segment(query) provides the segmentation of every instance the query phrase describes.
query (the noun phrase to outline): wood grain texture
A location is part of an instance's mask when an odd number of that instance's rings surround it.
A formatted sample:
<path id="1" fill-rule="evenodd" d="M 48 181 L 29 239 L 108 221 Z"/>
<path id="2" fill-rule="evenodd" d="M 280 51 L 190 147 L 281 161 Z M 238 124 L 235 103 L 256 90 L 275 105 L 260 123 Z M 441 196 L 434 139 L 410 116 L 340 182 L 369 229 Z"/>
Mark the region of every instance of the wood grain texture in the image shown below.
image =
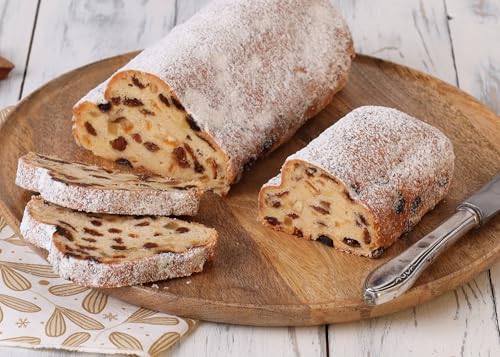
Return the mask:
<path id="1" fill-rule="evenodd" d="M 500 143 L 487 141 L 479 128 L 482 122 L 496 121 L 496 115 L 456 89 L 419 72 L 368 57 L 358 56 L 354 64 L 350 81 L 344 89 L 322 113 L 298 131 L 292 140 L 265 159 L 259 161 L 232 190 L 227 199 L 210 194 L 205 195 L 195 219 L 217 229 L 220 236 L 217 259 L 203 273 L 187 278 L 158 283 L 159 289 L 140 286 L 107 290 L 112 295 L 132 303 L 176 314 L 213 321 L 258 325 L 307 325 L 354 320 L 386 314 L 421 303 L 467 281 L 494 262 L 500 253 L 500 246 L 495 238 L 500 228 L 500 220 L 494 220 L 481 230 L 470 234 L 444 254 L 422 277 L 411 291 L 393 302 L 372 308 L 364 305 L 361 299 L 361 286 L 366 275 L 384 260 L 370 260 L 341 253 L 321 244 L 292 238 L 284 234 L 267 229 L 256 221 L 258 189 L 279 169 L 284 159 L 352 109 L 367 103 L 395 107 L 435 125 L 449 136 L 454 144 L 456 155 L 456 177 L 446 200 L 423 219 L 406 240 L 400 240 L 388 253 L 386 258 L 393 256 L 434 227 L 454 210 L 456 204 L 491 178 L 500 168 L 497 158 L 500 151 Z M 14 186 L 17 158 L 29 150 L 47 154 L 54 154 L 68 160 L 80 160 L 99 164 L 103 162 L 78 148 L 69 134 L 72 103 L 128 60 L 131 54 L 105 60 L 68 73 L 47 84 L 22 102 L 10 116 L 0 131 L 0 143 L 5 149 L 0 152 L 0 161 L 5 163 L 0 175 L 1 208 L 11 226 L 17 227 L 29 194 Z M 474 105 L 476 112 L 472 117 L 463 116 L 461 109 Z M 495 129 L 500 136 L 500 125 Z"/>
<path id="2" fill-rule="evenodd" d="M 42 1 L 40 6 L 37 27 L 34 37 L 23 95 L 28 94 L 43 83 L 71 69 L 84 65 L 102 58 L 137 49 L 150 45 L 161 38 L 174 26 L 175 16 L 175 0 L 123 1 L 104 1 L 80 0 L 62 1 Z"/>
<path id="3" fill-rule="evenodd" d="M 15 65 L 15 69 L 12 71 L 7 79 L 0 81 L 0 107 L 4 107 L 16 103 L 19 98 L 30 43 L 37 5 L 37 0 L 15 1 L 17 0 L 0 0 L 0 55 L 8 59 Z M 20 16 L 22 13 L 22 21 Z"/>

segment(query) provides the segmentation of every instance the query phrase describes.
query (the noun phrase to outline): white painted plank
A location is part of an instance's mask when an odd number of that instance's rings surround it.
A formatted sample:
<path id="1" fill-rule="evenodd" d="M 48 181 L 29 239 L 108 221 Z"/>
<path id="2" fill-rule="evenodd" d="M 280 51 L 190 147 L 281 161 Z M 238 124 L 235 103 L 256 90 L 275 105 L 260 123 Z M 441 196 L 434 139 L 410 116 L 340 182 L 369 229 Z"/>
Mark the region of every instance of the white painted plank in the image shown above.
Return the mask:
<path id="1" fill-rule="evenodd" d="M 447 0 L 446 4 L 449 21 L 450 33 L 453 45 L 460 88 L 471 94 L 487 105 L 500 115 L 500 2 L 496 0 L 473 1 L 469 0 Z M 496 311 L 497 328 L 498 330 L 498 318 L 500 306 L 500 262 L 491 268 L 489 273 L 494 295 Z"/>
<path id="2" fill-rule="evenodd" d="M 449 19 L 450 32 L 453 45 L 460 88 L 471 94 L 500 114 L 500 0 L 446 0 Z"/>
<path id="3" fill-rule="evenodd" d="M 483 274 L 470 283 L 427 304 L 386 317 L 378 318 L 366 321 L 331 326 L 329 338 L 330 350 L 330 356 L 382 356 L 386 357 L 415 356 L 500 356 L 500 348 L 497 333 L 490 320 L 491 312 L 491 299 L 487 274 Z"/>
<path id="4" fill-rule="evenodd" d="M 69 70 L 100 59 L 145 47 L 153 43 L 162 37 L 173 27 L 175 15 L 175 0 L 116 1 L 106 0 L 105 1 L 77 0 L 66 1 L 42 0 L 30 58 L 23 96 L 27 94 L 52 78 Z"/>
<path id="5" fill-rule="evenodd" d="M 268 328 L 237 326 L 209 323 L 202 323 L 192 334 L 170 351 L 169 357 L 196 356 L 236 356 L 240 357 L 257 356 L 287 357 L 292 356 L 327 356 L 325 326 L 297 328 Z"/>
<path id="6" fill-rule="evenodd" d="M 350 0 L 329 0 L 340 8 L 346 18 L 353 35 L 354 45 L 357 52 L 381 58 L 411 67 L 433 75 L 455 85 L 455 74 L 445 14 L 443 2 L 434 0 L 385 0 L 381 1 L 363 0 L 354 1 Z"/>
<path id="7" fill-rule="evenodd" d="M 468 284 L 435 300 L 421 306 L 396 314 L 364 322 L 334 325 L 329 326 L 329 347 L 331 356 L 356 355 L 411 356 L 434 355 L 498 355 L 500 351 L 492 292 L 487 271 Z M 387 0 L 374 2 L 369 0 L 352 2 L 348 0 L 335 0 L 341 7 L 353 32 L 356 49 L 361 52 L 416 68 L 456 85 L 453 57 L 444 2 L 430 0 L 393 1 Z M 490 42 L 482 42 L 475 46 L 491 46 Z"/>
<path id="8" fill-rule="evenodd" d="M 8 78 L 0 81 L 0 108 L 16 103 L 18 99 L 22 82 L 35 16 L 37 5 L 37 0 L 27 0 L 23 1 L 13 0 L 0 0 L 0 56 L 4 57 L 11 61 L 15 66 L 14 70 L 10 74 Z M 20 17 L 22 14 L 22 22 Z"/>

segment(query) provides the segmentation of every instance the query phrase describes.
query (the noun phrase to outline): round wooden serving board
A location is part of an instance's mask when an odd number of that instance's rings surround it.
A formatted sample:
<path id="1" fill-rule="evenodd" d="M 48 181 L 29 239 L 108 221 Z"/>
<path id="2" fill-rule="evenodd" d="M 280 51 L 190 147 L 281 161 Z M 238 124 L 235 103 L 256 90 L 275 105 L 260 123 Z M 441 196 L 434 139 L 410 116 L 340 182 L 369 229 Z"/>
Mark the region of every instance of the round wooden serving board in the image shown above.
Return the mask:
<path id="1" fill-rule="evenodd" d="M 374 307 L 365 306 L 361 297 L 361 286 L 367 274 L 387 259 L 394 256 L 427 233 L 453 212 L 457 204 L 500 171 L 500 120 L 495 114 L 468 95 L 432 77 L 404 67 L 365 56 L 357 56 L 348 85 L 334 98 L 331 105 L 299 130 L 290 142 L 256 164 L 230 192 L 225 199 L 206 193 L 196 220 L 216 228 L 220 235 L 216 259 L 205 267 L 205 271 L 190 277 L 149 285 L 107 290 L 109 294 L 137 305 L 189 317 L 221 322 L 256 325 L 310 325 L 355 320 L 383 315 L 420 304 L 462 284 L 493 264 L 500 255 L 500 217 L 495 218 L 480 230 L 473 231 L 444 253 L 434 265 L 425 272 L 410 291 L 392 302 Z M 342 253 L 320 243 L 303 240 L 267 229 L 257 222 L 257 194 L 262 184 L 277 173 L 285 158 L 303 146 L 351 110 L 361 105 L 382 105 L 396 108 L 438 127 L 453 141 L 456 155 L 456 170 L 450 193 L 407 237 L 401 239 L 378 261 Z M 12 226 L 17 227 L 30 194 L 14 185 L 17 159 L 28 151 L 57 155 L 65 159 L 99 163 L 99 159 L 78 148 L 71 137 L 71 110 L 74 103 L 83 95 L 128 61 L 135 54 L 125 54 L 82 67 L 51 81 L 21 102 L 0 130 L 0 211 Z"/>

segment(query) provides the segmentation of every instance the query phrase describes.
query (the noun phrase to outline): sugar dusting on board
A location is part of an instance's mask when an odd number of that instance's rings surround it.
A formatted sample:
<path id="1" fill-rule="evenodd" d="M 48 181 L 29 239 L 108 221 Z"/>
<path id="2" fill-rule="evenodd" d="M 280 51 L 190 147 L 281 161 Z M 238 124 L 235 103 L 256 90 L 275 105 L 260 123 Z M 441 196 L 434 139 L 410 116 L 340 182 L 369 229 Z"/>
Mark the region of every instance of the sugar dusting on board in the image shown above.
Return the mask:
<path id="1" fill-rule="evenodd" d="M 145 50 L 120 70 L 137 70 L 154 74 L 166 82 L 175 92 L 188 112 L 192 114 L 200 127 L 212 135 L 229 157 L 229 164 L 239 171 L 245 163 L 287 139 L 314 113 L 326 105 L 331 97 L 346 81 L 353 55 L 351 36 L 347 27 L 339 12 L 326 0 L 215 0 L 185 23 L 175 28 L 162 40 L 152 47 Z M 80 101 L 102 102 L 107 82 L 89 93 Z"/>

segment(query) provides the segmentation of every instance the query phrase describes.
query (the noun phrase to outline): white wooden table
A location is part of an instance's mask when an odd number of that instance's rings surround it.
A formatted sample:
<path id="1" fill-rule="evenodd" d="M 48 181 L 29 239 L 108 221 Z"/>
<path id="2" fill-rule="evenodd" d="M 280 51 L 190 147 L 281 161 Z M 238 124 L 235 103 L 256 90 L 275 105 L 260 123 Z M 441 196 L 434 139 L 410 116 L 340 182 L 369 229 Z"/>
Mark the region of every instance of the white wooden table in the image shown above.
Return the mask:
<path id="1" fill-rule="evenodd" d="M 500 303 L 500 262 L 467 284 L 424 305 L 389 316 L 365 321 L 325 326 L 301 328 L 260 328 L 204 323 L 170 352 L 171 356 L 231 355 L 240 356 L 451 356 L 500 356 L 500 332 L 498 318 Z M 14 103 L 47 81 L 66 71 L 99 59 L 148 46 L 153 43 L 177 24 L 186 20 L 209 0 L 101 0 L 0 0 L 0 54 L 15 63 L 16 67 L 9 79 L 0 82 L 0 107 Z M 461 88 L 500 114 L 500 0 L 331 0 L 340 7 L 351 27 L 357 52 L 367 54 L 400 63 L 431 74 Z M 66 356 L 83 354 L 55 351 L 40 351 L 0 347 L 0 356 Z"/>

